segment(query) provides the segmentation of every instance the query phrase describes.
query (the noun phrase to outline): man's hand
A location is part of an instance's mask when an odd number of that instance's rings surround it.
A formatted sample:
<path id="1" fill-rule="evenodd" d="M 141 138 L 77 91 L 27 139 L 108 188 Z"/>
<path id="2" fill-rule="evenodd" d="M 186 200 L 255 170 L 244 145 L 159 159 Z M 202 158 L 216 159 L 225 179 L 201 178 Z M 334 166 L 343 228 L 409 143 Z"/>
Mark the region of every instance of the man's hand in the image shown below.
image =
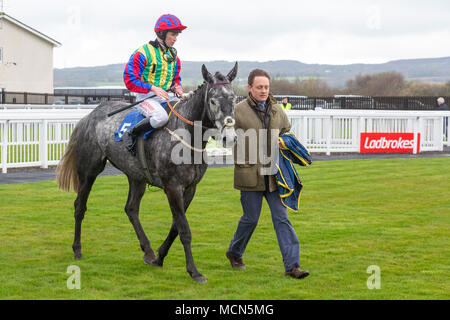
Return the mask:
<path id="1" fill-rule="evenodd" d="M 278 141 L 279 149 L 283 150 L 287 150 L 283 145 L 279 139 Z"/>
<path id="2" fill-rule="evenodd" d="M 151 87 L 151 91 L 157 95 L 155 96 L 157 96 L 168 101 L 169 97 L 168 93 L 164 90 L 154 85 Z"/>

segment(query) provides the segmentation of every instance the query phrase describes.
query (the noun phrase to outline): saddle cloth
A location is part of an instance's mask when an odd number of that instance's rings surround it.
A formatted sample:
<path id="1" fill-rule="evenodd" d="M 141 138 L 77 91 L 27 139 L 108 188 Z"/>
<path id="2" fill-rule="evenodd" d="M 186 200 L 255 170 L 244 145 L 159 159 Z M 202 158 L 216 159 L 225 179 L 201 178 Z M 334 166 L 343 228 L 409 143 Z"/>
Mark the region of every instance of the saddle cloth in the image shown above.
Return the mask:
<path id="1" fill-rule="evenodd" d="M 115 137 L 115 141 L 122 141 L 122 137 L 125 132 L 131 129 L 138 123 L 146 117 L 140 113 L 139 110 L 135 109 L 136 110 L 133 110 L 127 114 L 117 130 L 114 135 Z M 144 140 L 148 138 L 150 135 L 155 129 L 153 128 L 145 132 L 143 136 Z M 170 110 L 167 104 L 168 103 L 165 103 L 161 105 L 165 108 L 166 112 L 169 112 Z"/>

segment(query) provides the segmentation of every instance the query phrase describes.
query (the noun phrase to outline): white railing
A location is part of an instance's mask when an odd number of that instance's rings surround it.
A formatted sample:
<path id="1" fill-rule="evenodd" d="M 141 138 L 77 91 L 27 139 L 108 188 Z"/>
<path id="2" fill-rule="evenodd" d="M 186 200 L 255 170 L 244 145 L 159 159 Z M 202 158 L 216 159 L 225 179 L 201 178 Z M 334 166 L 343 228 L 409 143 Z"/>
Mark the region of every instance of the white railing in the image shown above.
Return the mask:
<path id="1" fill-rule="evenodd" d="M 450 111 L 402 111 L 354 110 L 325 109 L 321 110 L 310 110 L 304 111 L 296 110 L 288 111 L 287 113 L 292 125 L 292 131 L 310 152 L 324 152 L 329 155 L 333 152 L 360 152 L 360 137 L 362 132 L 386 132 L 399 133 L 403 132 L 420 133 L 420 151 L 443 151 L 443 145 L 450 145 L 448 126 L 444 128 L 444 121 L 450 117 Z"/>
<path id="2" fill-rule="evenodd" d="M 90 109 L 42 110 L 37 109 L 21 110 L 0 110 L 0 164 L 3 173 L 6 173 L 8 168 L 15 168 L 37 166 L 46 168 L 50 165 L 56 165 L 62 157 L 74 127 L 79 120 L 93 110 L 92 106 Z"/>
<path id="3" fill-rule="evenodd" d="M 0 111 L 3 110 L 25 110 L 23 109 L 30 110 L 49 110 L 72 109 L 93 109 L 98 106 L 96 105 L 98 104 L 91 104 L 87 105 L 81 104 L 67 104 L 49 105 L 45 105 L 23 104 L 0 104 Z"/>
<path id="4" fill-rule="evenodd" d="M 312 110 L 304 111 L 294 110 L 286 112 L 292 124 L 292 131 L 310 152 L 323 152 L 329 154 L 336 152 L 360 152 L 360 132 L 412 132 L 421 134 L 421 142 L 420 151 L 443 151 L 443 145 L 450 145 L 448 126 L 443 138 L 443 125 L 446 118 L 449 122 L 450 111 L 385 111 L 363 110 Z M 95 105 L 89 105 L 74 109 L 66 109 L 56 108 L 48 109 L 38 108 L 15 110 L 0 108 L 0 165 L 2 172 L 6 173 L 8 168 L 15 168 L 37 166 L 45 168 L 58 163 L 64 152 L 75 124 L 84 116 L 92 111 Z M 210 150 L 211 156 L 218 150 Z"/>

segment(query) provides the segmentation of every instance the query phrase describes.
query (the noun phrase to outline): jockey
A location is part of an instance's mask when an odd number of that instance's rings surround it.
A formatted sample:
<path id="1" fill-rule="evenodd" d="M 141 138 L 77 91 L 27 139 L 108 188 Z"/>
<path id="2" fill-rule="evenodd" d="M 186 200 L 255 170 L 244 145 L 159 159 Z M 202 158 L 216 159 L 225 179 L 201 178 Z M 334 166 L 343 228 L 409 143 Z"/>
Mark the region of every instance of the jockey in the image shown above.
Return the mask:
<path id="1" fill-rule="evenodd" d="M 177 55 L 177 50 L 173 47 L 177 39 L 179 33 L 186 28 L 176 16 L 169 14 L 164 14 L 156 22 L 154 29 L 157 36 L 156 40 L 143 45 L 132 54 L 125 68 L 124 75 L 124 81 L 127 88 L 131 91 L 137 93 L 137 101 L 145 100 L 137 106 L 140 113 L 146 117 L 123 135 L 123 141 L 127 149 L 134 155 L 136 154 L 136 138 L 142 133 L 154 128 L 159 128 L 165 125 L 168 120 L 168 115 L 161 104 L 167 101 L 176 101 L 180 100 L 174 95 L 182 96 L 183 92 L 181 85 L 180 71 L 181 67 L 180 60 Z"/>

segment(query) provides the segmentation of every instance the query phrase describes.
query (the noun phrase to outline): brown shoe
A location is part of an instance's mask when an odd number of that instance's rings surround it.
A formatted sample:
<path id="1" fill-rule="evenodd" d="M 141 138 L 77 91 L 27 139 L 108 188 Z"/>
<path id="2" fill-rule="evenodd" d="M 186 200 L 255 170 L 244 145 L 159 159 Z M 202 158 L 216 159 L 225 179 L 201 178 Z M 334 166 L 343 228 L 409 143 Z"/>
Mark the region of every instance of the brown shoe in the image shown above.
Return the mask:
<path id="1" fill-rule="evenodd" d="M 246 269 L 246 267 L 244 263 L 243 262 L 242 258 L 236 258 L 231 255 L 227 251 L 226 256 L 230 261 L 231 265 L 232 268 L 241 269 Z"/>
<path id="2" fill-rule="evenodd" d="M 305 270 L 301 270 L 297 267 L 296 267 L 291 270 L 285 273 L 286 276 L 289 276 L 293 278 L 300 279 L 307 277 L 309 274 L 309 272 Z"/>

